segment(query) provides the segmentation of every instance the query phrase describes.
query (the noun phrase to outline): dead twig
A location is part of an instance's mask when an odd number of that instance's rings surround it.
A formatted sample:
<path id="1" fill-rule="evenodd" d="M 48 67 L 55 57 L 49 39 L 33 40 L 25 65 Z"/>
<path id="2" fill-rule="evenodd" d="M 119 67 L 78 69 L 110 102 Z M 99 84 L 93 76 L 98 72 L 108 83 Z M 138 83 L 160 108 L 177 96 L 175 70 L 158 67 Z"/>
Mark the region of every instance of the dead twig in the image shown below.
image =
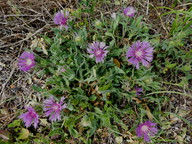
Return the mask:
<path id="1" fill-rule="evenodd" d="M 147 0 L 147 6 L 146 15 L 148 15 L 149 9 L 149 0 Z"/>
<path id="2" fill-rule="evenodd" d="M 2 86 L 1 93 L 0 91 L 0 96 L 1 96 L 5 88 L 5 87 L 11 78 L 17 66 L 16 67 L 16 62 L 15 64 L 14 62 L 13 67 L 10 73 L 8 78 Z"/>
<path id="3" fill-rule="evenodd" d="M 48 26 L 48 24 L 45 25 L 45 26 L 37 30 L 36 32 L 22 40 L 18 41 L 14 43 L 11 43 L 6 45 L 0 46 L 0 48 L 10 47 L 14 45 L 14 46 L 19 44 L 20 43 L 29 39 L 34 36 L 38 33 L 42 31 L 44 28 Z"/>
<path id="4" fill-rule="evenodd" d="M 167 35 L 169 34 L 168 30 L 167 29 L 164 25 L 163 21 L 160 15 L 160 14 L 155 6 L 151 3 L 149 3 L 155 10 L 160 20 L 161 24 Z"/>

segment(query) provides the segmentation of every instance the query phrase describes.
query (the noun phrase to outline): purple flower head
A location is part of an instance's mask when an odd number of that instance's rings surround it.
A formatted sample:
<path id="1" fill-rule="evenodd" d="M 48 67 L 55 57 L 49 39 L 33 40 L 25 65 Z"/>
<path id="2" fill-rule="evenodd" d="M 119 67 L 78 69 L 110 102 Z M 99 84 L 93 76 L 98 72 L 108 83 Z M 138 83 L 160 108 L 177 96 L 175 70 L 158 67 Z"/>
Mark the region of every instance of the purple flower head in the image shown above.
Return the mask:
<path id="1" fill-rule="evenodd" d="M 39 116 L 38 115 L 32 107 L 26 107 L 24 108 L 28 110 L 28 112 L 20 115 L 19 118 L 23 120 L 25 124 L 26 127 L 30 127 L 32 124 L 33 122 L 34 124 L 34 126 L 36 129 L 39 122 L 38 118 Z"/>
<path id="2" fill-rule="evenodd" d="M 63 104 L 63 102 L 65 98 L 63 96 L 61 99 L 59 103 L 55 101 L 55 100 L 52 96 L 51 98 L 44 101 L 44 106 L 43 110 L 47 113 L 45 113 L 46 116 L 50 116 L 49 119 L 51 121 L 61 120 L 60 114 L 61 110 L 67 107 L 67 104 Z"/>
<path id="3" fill-rule="evenodd" d="M 63 27 L 67 29 L 68 28 L 67 23 L 68 18 L 69 14 L 68 10 L 67 12 L 66 10 L 64 15 L 64 12 L 61 10 L 61 11 L 56 13 L 54 17 L 54 23 L 61 26 L 59 27 L 62 28 Z"/>
<path id="4" fill-rule="evenodd" d="M 133 17 L 136 11 L 134 7 L 130 6 L 128 7 L 123 10 L 124 15 L 131 17 Z"/>
<path id="5" fill-rule="evenodd" d="M 19 69 L 25 72 L 31 70 L 29 69 L 35 66 L 35 59 L 34 61 L 35 57 L 34 54 L 29 52 L 23 52 L 18 60 L 18 63 Z"/>
<path id="6" fill-rule="evenodd" d="M 65 72 L 67 70 L 63 67 L 61 67 L 60 70 L 60 72 Z"/>
<path id="7" fill-rule="evenodd" d="M 135 89 L 137 96 L 141 95 L 139 94 L 143 92 L 142 88 L 140 88 L 136 86 Z"/>
<path id="8" fill-rule="evenodd" d="M 104 42 L 94 42 L 90 44 L 89 43 L 89 48 L 87 50 L 89 54 L 90 52 L 90 56 L 91 58 L 95 57 L 96 59 L 96 63 L 103 62 L 104 62 L 104 57 L 107 55 L 108 51 L 106 49 L 109 47 L 107 46 L 106 46 Z"/>
<path id="9" fill-rule="evenodd" d="M 158 125 L 156 123 L 152 123 L 152 122 L 148 120 L 148 121 L 145 122 L 140 124 L 139 125 L 136 130 L 137 136 L 139 137 L 143 137 L 144 135 L 144 140 L 146 141 L 150 141 L 149 135 L 150 136 L 154 136 L 154 134 L 157 134 L 158 129 L 154 126 Z"/>
<path id="10" fill-rule="evenodd" d="M 149 61 L 150 62 L 151 62 L 153 58 L 153 46 L 152 48 L 149 42 L 142 42 L 138 41 L 136 42 L 129 48 L 127 52 L 126 57 L 129 58 L 128 61 L 129 62 L 135 66 L 136 66 L 137 69 L 139 69 L 139 63 L 143 63 L 141 64 L 145 66 L 145 67 L 149 67 L 150 65 Z"/>

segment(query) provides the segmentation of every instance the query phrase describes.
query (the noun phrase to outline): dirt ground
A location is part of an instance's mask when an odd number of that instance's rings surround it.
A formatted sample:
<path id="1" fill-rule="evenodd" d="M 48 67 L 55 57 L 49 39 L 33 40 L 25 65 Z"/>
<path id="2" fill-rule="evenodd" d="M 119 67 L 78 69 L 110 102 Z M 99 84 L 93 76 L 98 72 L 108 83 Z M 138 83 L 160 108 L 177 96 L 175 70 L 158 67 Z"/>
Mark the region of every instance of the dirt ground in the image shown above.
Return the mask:
<path id="1" fill-rule="evenodd" d="M 46 33 L 51 35 L 51 29 L 54 25 L 53 21 L 53 17 L 54 13 L 60 9 L 68 8 L 75 9 L 78 5 L 79 0 L 0 0 L 0 129 L 5 129 L 7 125 L 15 119 L 17 115 L 17 110 L 24 108 L 22 107 L 35 99 L 40 102 L 40 97 L 38 93 L 32 90 L 31 86 L 34 84 L 43 85 L 42 81 L 34 77 L 31 77 L 30 74 L 19 71 L 17 64 L 17 60 L 19 56 L 26 48 L 31 49 L 32 40 L 36 38 L 40 38 L 40 34 Z M 169 30 L 166 24 L 171 22 L 174 17 L 170 15 L 157 19 L 158 16 L 167 10 L 147 9 L 147 3 L 137 0 L 128 0 L 125 5 L 134 5 L 139 7 L 138 12 L 143 15 L 146 22 L 154 24 L 153 29 L 154 33 L 161 33 L 163 37 L 166 36 Z M 173 107 L 167 105 L 164 107 L 175 113 L 182 112 L 181 110 L 186 111 L 191 111 L 185 115 L 184 114 L 184 118 L 188 120 L 192 125 L 192 100 L 187 97 L 179 95 L 170 95 L 172 99 L 169 104 Z M 173 137 L 180 133 L 182 127 L 187 125 L 182 121 L 178 119 L 178 122 L 172 125 L 169 131 L 170 137 Z M 106 15 L 109 13 L 116 12 L 122 9 L 120 5 L 114 5 L 115 1 L 112 1 L 112 5 L 108 6 L 104 5 L 96 11 L 102 11 Z M 161 0 L 158 2 L 155 0 L 150 0 L 151 7 L 160 6 L 171 6 L 174 2 L 171 0 Z M 175 90 L 186 93 L 185 88 L 181 89 L 180 87 L 167 86 L 167 90 Z M 190 129 L 184 137 L 190 144 L 192 131 Z M 187 8 L 184 4 L 182 8 Z M 187 93 L 191 93 L 188 90 Z"/>

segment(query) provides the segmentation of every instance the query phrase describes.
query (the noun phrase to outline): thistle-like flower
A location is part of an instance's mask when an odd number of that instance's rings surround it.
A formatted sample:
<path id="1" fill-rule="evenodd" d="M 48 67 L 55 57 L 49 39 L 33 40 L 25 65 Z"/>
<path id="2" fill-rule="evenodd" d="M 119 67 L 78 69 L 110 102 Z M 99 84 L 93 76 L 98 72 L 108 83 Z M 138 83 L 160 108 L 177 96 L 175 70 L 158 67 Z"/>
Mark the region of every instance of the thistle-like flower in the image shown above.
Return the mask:
<path id="1" fill-rule="evenodd" d="M 125 15 L 131 17 L 133 17 L 136 11 L 134 7 L 130 6 L 126 8 L 125 8 L 123 12 L 124 14 Z"/>
<path id="2" fill-rule="evenodd" d="M 112 19 L 116 19 L 117 15 L 114 11 L 111 15 Z"/>
<path id="3" fill-rule="evenodd" d="M 158 129 L 154 126 L 158 125 L 156 123 L 152 123 L 152 122 L 148 120 L 148 121 L 145 122 L 140 124 L 139 125 L 136 130 L 137 136 L 140 137 L 144 137 L 145 142 L 146 141 L 150 141 L 150 136 L 154 136 L 154 134 L 157 134 Z"/>
<path id="4" fill-rule="evenodd" d="M 81 35 L 77 34 L 79 33 L 74 33 L 74 39 L 76 43 L 78 43 L 82 41 L 82 39 Z"/>
<path id="5" fill-rule="evenodd" d="M 61 99 L 59 103 L 55 101 L 55 100 L 52 96 L 51 98 L 44 101 L 44 106 L 43 110 L 47 113 L 45 113 L 46 116 L 50 116 L 49 119 L 51 121 L 61 120 L 61 115 L 60 117 L 61 110 L 67 107 L 67 104 L 62 104 L 65 102 L 63 102 L 65 98 L 63 96 Z"/>
<path id="6" fill-rule="evenodd" d="M 89 48 L 87 50 L 89 54 L 90 52 L 90 56 L 91 58 L 95 57 L 96 59 L 96 63 L 103 62 L 104 62 L 104 58 L 107 54 L 108 52 L 106 49 L 109 47 L 107 46 L 106 46 L 104 42 L 94 42 L 91 44 L 89 44 Z"/>
<path id="7" fill-rule="evenodd" d="M 65 14 L 61 9 L 61 11 L 56 13 L 54 17 L 54 23 L 61 26 L 59 27 L 62 29 L 63 26 L 66 30 L 68 28 L 67 24 L 69 13 L 68 11 L 65 11 Z"/>
<path id="8" fill-rule="evenodd" d="M 60 72 L 65 72 L 67 70 L 63 67 L 61 67 L 60 70 Z"/>
<path id="9" fill-rule="evenodd" d="M 33 53 L 29 52 L 23 52 L 18 60 L 18 63 L 19 69 L 25 72 L 30 70 L 31 68 L 35 66 L 35 57 Z"/>
<path id="10" fill-rule="evenodd" d="M 101 28 L 102 26 L 102 22 L 100 20 L 96 20 L 94 24 L 96 28 Z"/>
<path id="11" fill-rule="evenodd" d="M 143 89 L 136 86 L 135 88 L 136 94 L 138 97 L 140 94 L 141 92 L 142 94 L 143 90 Z"/>
<path id="12" fill-rule="evenodd" d="M 126 56 L 128 59 L 129 57 L 128 62 L 129 62 L 135 66 L 136 66 L 137 69 L 139 69 L 139 63 L 143 63 L 141 64 L 145 66 L 145 67 L 149 67 L 150 65 L 149 61 L 150 62 L 151 62 L 153 58 L 153 46 L 152 48 L 149 42 L 142 42 L 138 41 L 132 45 L 128 50 Z"/>
<path id="13" fill-rule="evenodd" d="M 20 115 L 19 118 L 23 120 L 25 124 L 26 127 L 30 127 L 32 124 L 33 122 L 34 124 L 34 126 L 36 129 L 39 122 L 38 118 L 39 116 L 38 115 L 32 107 L 26 107 L 24 108 L 28 110 L 28 112 Z"/>

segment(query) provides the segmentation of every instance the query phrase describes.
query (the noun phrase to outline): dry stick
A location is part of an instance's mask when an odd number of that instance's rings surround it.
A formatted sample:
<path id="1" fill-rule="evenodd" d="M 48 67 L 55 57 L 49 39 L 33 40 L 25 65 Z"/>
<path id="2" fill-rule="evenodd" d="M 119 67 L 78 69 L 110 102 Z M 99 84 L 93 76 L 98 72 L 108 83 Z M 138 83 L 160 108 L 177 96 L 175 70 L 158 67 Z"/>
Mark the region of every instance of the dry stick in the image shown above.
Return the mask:
<path id="1" fill-rule="evenodd" d="M 49 16 L 52 20 L 53 18 L 51 14 L 50 14 L 46 7 L 43 7 L 44 11 L 46 11 L 46 12 Z M 45 17 L 43 18 L 45 19 Z M 47 21 L 45 21 L 45 22 L 46 22 Z"/>
<path id="2" fill-rule="evenodd" d="M 14 15 L 16 14 L 10 14 L 12 15 L 8 15 L 0 16 L 1 17 L 25 17 L 28 16 L 26 17 L 30 16 L 29 17 L 42 16 L 40 15 L 30 15 L 24 14 L 20 14 Z"/>
<path id="3" fill-rule="evenodd" d="M 56 3 L 63 9 L 64 9 L 62 5 L 58 2 Z"/>
<path id="4" fill-rule="evenodd" d="M 159 12 L 158 11 L 154 5 L 150 3 L 149 3 L 155 10 L 156 11 L 158 16 L 159 16 L 161 24 L 163 28 L 166 32 L 167 36 L 169 33 L 165 26 L 164 25 L 164 24 L 161 17 L 160 16 Z"/>
<path id="5" fill-rule="evenodd" d="M 147 6 L 146 15 L 148 15 L 149 7 L 149 0 L 147 2 Z"/>
<path id="6" fill-rule="evenodd" d="M 16 67 L 16 62 L 15 64 L 14 62 L 13 67 L 8 78 L 4 84 L 2 86 L 1 93 L 0 91 L 0 96 L 1 96 L 3 92 L 5 87 L 11 78 L 17 66 Z"/>
<path id="7" fill-rule="evenodd" d="M 43 14 L 39 12 L 34 10 L 34 9 L 24 7 L 20 6 L 18 6 L 18 9 L 23 9 L 28 10 L 37 14 L 41 15 Z"/>
<path id="8" fill-rule="evenodd" d="M 24 39 L 14 43 L 1 46 L 0 47 L 1 48 L 9 47 L 13 45 L 16 45 L 31 38 L 32 37 L 43 30 L 44 28 L 48 26 L 48 24 L 45 25 L 45 26 L 39 29 L 34 33 L 28 37 L 27 37 Z"/>
<path id="9" fill-rule="evenodd" d="M 192 5 L 192 3 L 186 3 L 188 4 L 183 4 L 176 6 L 178 7 L 187 6 L 188 5 Z"/>

